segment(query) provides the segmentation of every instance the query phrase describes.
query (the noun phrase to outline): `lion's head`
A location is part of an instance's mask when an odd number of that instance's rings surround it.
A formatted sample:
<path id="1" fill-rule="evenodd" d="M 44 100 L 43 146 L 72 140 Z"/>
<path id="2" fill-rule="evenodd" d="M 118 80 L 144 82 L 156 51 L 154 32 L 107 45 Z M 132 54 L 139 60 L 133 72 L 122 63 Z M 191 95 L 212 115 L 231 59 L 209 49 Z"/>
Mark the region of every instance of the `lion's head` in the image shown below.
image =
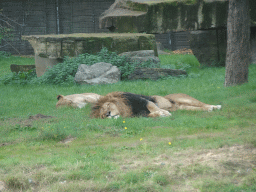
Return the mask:
<path id="1" fill-rule="evenodd" d="M 76 107 L 72 101 L 71 99 L 67 98 L 66 97 L 62 95 L 58 95 L 57 98 L 58 102 L 56 104 L 57 109 L 59 107 L 65 106 L 69 106 Z"/>
<path id="2" fill-rule="evenodd" d="M 128 117 L 126 116 L 131 116 L 132 112 L 131 111 L 131 107 L 127 105 L 127 104 L 122 96 L 122 93 L 116 92 L 112 93 L 100 98 L 97 103 L 93 106 L 92 111 L 92 115 L 90 116 L 97 118 L 103 118 L 101 119 L 108 118 L 118 118 L 119 116 Z"/>
<path id="3" fill-rule="evenodd" d="M 93 93 L 84 93 L 80 94 L 76 94 L 64 96 L 62 95 L 58 95 L 57 97 L 58 103 L 57 101 L 56 107 L 69 106 L 76 108 L 81 108 L 85 107 L 87 103 L 96 103 L 101 96 L 97 94 Z"/>
<path id="4" fill-rule="evenodd" d="M 115 119 L 119 117 L 120 115 L 120 113 L 117 105 L 111 102 L 107 102 L 103 104 L 100 110 L 100 118 L 104 119 L 105 118 L 115 118 Z"/>

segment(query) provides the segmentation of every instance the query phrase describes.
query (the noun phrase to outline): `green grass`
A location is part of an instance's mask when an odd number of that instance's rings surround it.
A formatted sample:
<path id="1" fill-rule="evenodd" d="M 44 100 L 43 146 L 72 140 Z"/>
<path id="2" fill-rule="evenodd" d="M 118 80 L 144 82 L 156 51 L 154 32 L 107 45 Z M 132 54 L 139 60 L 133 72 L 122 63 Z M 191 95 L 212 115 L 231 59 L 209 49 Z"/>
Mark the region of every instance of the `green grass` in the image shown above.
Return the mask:
<path id="1" fill-rule="evenodd" d="M 163 68 L 180 69 L 187 70 L 185 71 L 192 72 L 198 72 L 199 70 L 200 64 L 194 55 L 186 54 L 171 54 L 169 55 L 159 55 L 159 57 L 161 61 L 161 65 Z"/>
<path id="2" fill-rule="evenodd" d="M 249 83 L 232 87 L 224 87 L 225 68 L 208 68 L 200 69 L 197 73 L 186 78 L 173 78 L 154 81 L 122 81 L 116 84 L 106 85 L 61 86 L 53 85 L 0 85 L 0 181 L 5 182 L 7 191 L 169 191 L 256 191 L 256 155 L 255 151 L 256 145 L 255 139 L 256 133 L 256 65 L 250 65 Z M 186 93 L 206 103 L 223 105 L 223 109 L 209 113 L 205 112 L 181 111 L 172 112 L 172 116 L 165 118 L 144 118 L 94 119 L 90 119 L 90 105 L 82 109 L 63 108 L 59 109 L 55 108 L 57 94 L 67 95 L 76 93 L 93 92 L 103 95 L 113 91 L 126 91 L 148 95 L 166 95 L 172 93 Z M 18 57 L 11 57 L 0 60 L 1 75 L 8 73 L 8 65 L 15 63 L 27 63 L 34 60 Z M 53 117 L 43 119 L 33 120 L 28 117 L 40 114 Z M 161 62 L 166 64 L 174 62 L 171 58 L 160 56 Z M 178 56 L 177 62 L 184 62 L 183 56 Z M 64 143 L 65 139 L 70 139 L 69 143 Z"/>

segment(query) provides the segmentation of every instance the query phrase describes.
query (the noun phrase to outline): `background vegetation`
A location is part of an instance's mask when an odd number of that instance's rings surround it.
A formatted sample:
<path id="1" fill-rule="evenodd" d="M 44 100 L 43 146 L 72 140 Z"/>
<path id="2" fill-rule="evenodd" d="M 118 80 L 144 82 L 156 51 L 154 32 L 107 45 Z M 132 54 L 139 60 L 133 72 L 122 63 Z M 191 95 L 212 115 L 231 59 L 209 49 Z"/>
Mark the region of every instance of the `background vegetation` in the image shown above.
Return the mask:
<path id="1" fill-rule="evenodd" d="M 2 76 L 1 82 L 4 84 L 56 84 L 75 84 L 74 79 L 77 70 L 79 65 L 82 64 L 92 65 L 98 62 L 106 62 L 116 66 L 120 69 L 121 73 L 121 79 L 125 81 L 128 77 L 134 70 L 138 63 L 130 61 L 126 56 L 119 56 L 114 52 L 110 52 L 104 47 L 97 55 L 83 54 L 73 58 L 65 57 L 63 63 L 60 63 L 51 68 L 47 70 L 45 74 L 39 78 L 36 77 L 35 71 L 31 71 L 23 73 L 9 73 L 3 77 Z M 189 72 L 198 70 L 200 65 L 196 58 L 191 55 L 185 55 L 181 57 L 177 57 L 176 55 L 162 55 L 161 58 L 162 63 L 161 68 L 181 69 L 185 70 Z M 9 55 L 3 52 L 4 53 L 0 53 L 0 57 L 2 54 L 3 63 L 13 58 L 13 62 L 16 61 L 15 57 L 9 57 Z M 150 61 L 147 61 L 139 65 L 142 67 L 146 67 L 148 68 L 155 67 L 154 63 Z M 6 70 L 10 66 L 4 65 Z M 32 63 L 33 61 L 31 58 L 30 60 Z M 30 63 L 28 60 L 24 60 L 24 62 L 28 61 Z"/>
<path id="2" fill-rule="evenodd" d="M 118 83 L 109 85 L 92 85 L 60 84 L 34 84 L 30 83 L 24 84 L 12 82 L 0 85 L 0 180 L 5 183 L 6 191 L 197 191 L 256 191 L 256 144 L 255 140 L 256 132 L 256 65 L 251 65 L 249 69 L 249 83 L 238 86 L 223 88 L 225 68 L 207 68 L 199 69 L 187 77 L 162 79 L 157 81 L 146 80 L 136 81 L 122 81 Z M 146 118 L 106 119 L 90 119 L 90 105 L 82 109 L 74 109 L 66 107 L 58 109 L 55 108 L 57 94 L 68 95 L 78 93 L 91 92 L 103 95 L 113 91 L 125 91 L 147 95 L 166 95 L 172 93 L 186 93 L 206 103 L 223 105 L 223 109 L 209 113 L 205 112 L 181 111 L 172 112 L 172 116 L 165 118 Z M 10 72 L 8 68 L 10 64 L 33 64 L 33 59 L 10 56 L 5 57 L 1 56 L 0 61 L 2 83 Z M 159 56 L 163 65 L 182 63 L 193 63 L 195 59 L 192 55 L 188 56 L 178 55 L 176 60 L 172 56 Z M 186 56 L 191 58 L 184 62 Z M 41 114 L 45 116 L 35 116 Z"/>

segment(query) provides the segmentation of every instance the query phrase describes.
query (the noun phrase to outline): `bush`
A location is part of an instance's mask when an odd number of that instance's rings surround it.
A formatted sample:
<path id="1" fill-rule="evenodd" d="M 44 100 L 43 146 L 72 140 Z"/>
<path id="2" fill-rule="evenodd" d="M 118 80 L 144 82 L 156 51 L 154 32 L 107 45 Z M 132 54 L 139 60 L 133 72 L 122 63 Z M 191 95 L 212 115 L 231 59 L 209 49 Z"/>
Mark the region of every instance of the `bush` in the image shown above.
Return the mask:
<path id="1" fill-rule="evenodd" d="M 26 72 L 18 72 L 20 73 L 13 72 L 7 75 L 0 79 L 1 82 L 6 85 L 9 84 L 20 84 L 22 85 L 30 83 L 31 81 L 33 81 L 31 80 L 36 78 L 36 74 L 35 69 L 33 69 Z"/>
<path id="2" fill-rule="evenodd" d="M 17 73 L 12 73 L 3 77 L 0 81 L 4 84 L 66 84 L 74 84 L 74 78 L 78 68 L 80 64 L 92 65 L 99 62 L 103 62 L 110 63 L 115 66 L 119 68 L 121 72 L 121 79 L 123 80 L 127 79 L 130 74 L 134 71 L 138 63 L 130 61 L 126 56 L 120 56 L 113 52 L 108 51 L 107 48 L 103 48 L 100 52 L 95 55 L 91 55 L 87 53 L 72 58 L 70 57 L 65 57 L 63 62 L 53 66 L 53 67 L 48 69 L 41 77 L 37 78 L 35 72 L 36 71 L 22 72 Z M 192 56 L 169 56 L 171 55 L 164 56 L 160 55 L 161 63 L 162 67 L 165 68 L 191 70 L 199 67 L 198 61 Z M 140 64 L 140 67 L 149 68 L 155 67 L 155 64 L 150 60 Z M 10 55 L 5 52 L 1 52 L 0 55 L 7 56 Z"/>
<path id="3" fill-rule="evenodd" d="M 111 63 L 111 64 L 116 66 L 120 69 L 121 73 L 121 78 L 122 80 L 127 79 L 128 75 L 132 73 L 134 71 L 135 67 L 135 63 L 128 62 L 125 56 L 119 56 L 114 52 L 110 52 L 105 48 L 104 48 L 96 55 L 92 55 L 85 53 L 73 58 L 67 57 L 64 58 L 64 62 L 56 65 L 46 71 L 42 76 L 37 79 L 34 79 L 34 83 L 47 84 L 55 84 L 74 83 L 74 77 L 80 64 L 92 65 L 98 62 L 102 62 Z"/>

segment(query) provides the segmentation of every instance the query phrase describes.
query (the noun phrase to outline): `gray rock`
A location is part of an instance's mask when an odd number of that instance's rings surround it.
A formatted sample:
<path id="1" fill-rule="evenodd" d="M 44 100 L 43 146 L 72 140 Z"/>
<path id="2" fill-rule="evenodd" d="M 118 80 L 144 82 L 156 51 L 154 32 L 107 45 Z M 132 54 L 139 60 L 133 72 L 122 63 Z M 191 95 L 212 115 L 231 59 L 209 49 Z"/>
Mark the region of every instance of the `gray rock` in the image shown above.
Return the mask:
<path id="1" fill-rule="evenodd" d="M 161 78 L 163 77 L 174 76 L 178 76 L 183 75 L 187 76 L 187 72 L 183 70 L 170 69 L 154 68 L 136 68 L 134 72 L 128 76 L 128 80 L 147 79 L 156 80 Z"/>
<path id="2" fill-rule="evenodd" d="M 143 51 L 139 51 L 125 52 L 120 54 L 120 56 L 126 56 L 129 60 L 133 62 L 137 62 L 138 63 L 137 67 L 140 67 L 140 64 L 149 60 L 151 60 L 153 66 L 150 67 L 160 67 L 160 61 L 158 57 L 156 55 L 155 57 L 155 52 L 152 50 L 141 50 Z"/>
<path id="3" fill-rule="evenodd" d="M 151 57 L 155 56 L 154 51 L 152 50 L 142 50 L 140 51 L 136 51 L 126 52 L 119 54 L 122 56 L 124 55 L 128 57 L 145 57 L 149 56 Z"/>
<path id="4" fill-rule="evenodd" d="M 90 66 L 83 64 L 79 65 L 77 72 L 74 79 L 77 83 L 82 84 L 92 84 L 90 85 L 97 84 L 109 84 L 118 82 L 121 78 L 121 73 L 119 69 L 115 66 L 109 63 L 100 62 Z"/>

